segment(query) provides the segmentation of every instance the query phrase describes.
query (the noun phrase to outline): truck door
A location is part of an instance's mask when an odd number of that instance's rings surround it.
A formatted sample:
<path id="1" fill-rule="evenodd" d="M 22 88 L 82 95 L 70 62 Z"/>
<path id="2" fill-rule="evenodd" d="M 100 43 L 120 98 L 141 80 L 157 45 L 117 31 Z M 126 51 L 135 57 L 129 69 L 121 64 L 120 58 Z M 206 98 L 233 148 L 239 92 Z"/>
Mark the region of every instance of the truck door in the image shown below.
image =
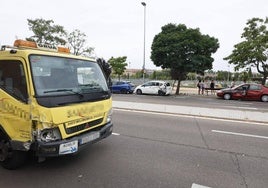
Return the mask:
<path id="1" fill-rule="evenodd" d="M 23 65 L 24 60 L 19 58 L 8 60 L 0 58 L 0 125 L 2 128 L 9 136 L 12 140 L 24 142 L 31 140 L 31 131 L 30 110 L 30 106 L 28 103 L 28 98 L 29 84 L 27 84 L 27 79 L 24 63 Z"/>

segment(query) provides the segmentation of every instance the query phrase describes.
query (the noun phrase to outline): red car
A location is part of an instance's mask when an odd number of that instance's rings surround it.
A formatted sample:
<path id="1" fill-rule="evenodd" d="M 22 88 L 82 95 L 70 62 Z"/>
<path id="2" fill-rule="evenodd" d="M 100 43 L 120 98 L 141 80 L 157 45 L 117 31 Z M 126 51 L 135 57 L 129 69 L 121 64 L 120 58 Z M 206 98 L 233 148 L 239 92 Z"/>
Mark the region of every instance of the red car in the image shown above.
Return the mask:
<path id="1" fill-rule="evenodd" d="M 217 92 L 217 96 L 226 100 L 234 99 L 251 100 L 259 100 L 264 102 L 268 102 L 268 87 L 264 86 L 260 84 L 242 84 L 235 87 L 231 88 L 222 89 L 218 91 Z"/>

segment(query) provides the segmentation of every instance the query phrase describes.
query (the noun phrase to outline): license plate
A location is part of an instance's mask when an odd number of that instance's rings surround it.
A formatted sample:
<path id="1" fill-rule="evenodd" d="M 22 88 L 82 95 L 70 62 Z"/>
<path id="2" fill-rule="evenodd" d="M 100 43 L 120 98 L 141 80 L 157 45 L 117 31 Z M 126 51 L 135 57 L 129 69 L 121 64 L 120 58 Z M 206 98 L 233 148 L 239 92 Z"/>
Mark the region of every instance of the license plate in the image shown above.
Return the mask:
<path id="1" fill-rule="evenodd" d="M 62 155 L 73 153 L 77 152 L 78 150 L 78 140 L 76 140 L 71 142 L 65 143 L 60 145 L 59 150 L 59 154 Z"/>
<path id="2" fill-rule="evenodd" d="M 98 132 L 91 134 L 82 138 L 80 142 L 80 144 L 84 144 L 97 139 L 100 137 L 100 133 Z"/>

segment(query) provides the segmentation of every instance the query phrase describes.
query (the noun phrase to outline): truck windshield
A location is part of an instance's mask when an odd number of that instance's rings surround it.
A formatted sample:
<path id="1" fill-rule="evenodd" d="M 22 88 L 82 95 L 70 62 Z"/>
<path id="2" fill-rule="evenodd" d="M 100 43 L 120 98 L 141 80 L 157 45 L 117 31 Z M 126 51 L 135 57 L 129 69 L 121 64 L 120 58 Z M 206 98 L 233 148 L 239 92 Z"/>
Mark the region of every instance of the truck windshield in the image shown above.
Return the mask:
<path id="1" fill-rule="evenodd" d="M 82 96 L 86 93 L 107 92 L 108 88 L 107 83 L 101 69 L 98 64 L 92 61 L 60 57 L 39 55 L 30 55 L 30 61 L 32 73 L 34 87 L 37 96 L 74 95 L 78 95 Z"/>

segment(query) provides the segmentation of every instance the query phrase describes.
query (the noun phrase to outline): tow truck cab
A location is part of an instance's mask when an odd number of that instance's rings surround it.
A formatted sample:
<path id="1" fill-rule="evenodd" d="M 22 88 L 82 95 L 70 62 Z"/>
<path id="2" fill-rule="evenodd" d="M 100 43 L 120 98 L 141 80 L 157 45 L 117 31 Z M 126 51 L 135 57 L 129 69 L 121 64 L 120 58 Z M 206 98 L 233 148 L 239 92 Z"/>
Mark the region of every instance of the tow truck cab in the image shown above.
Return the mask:
<path id="1" fill-rule="evenodd" d="M 16 40 L 13 46 L 2 46 L 0 52 L 0 162 L 3 167 L 9 169 L 14 169 L 20 166 L 24 162 L 27 151 L 32 151 L 40 159 L 76 153 L 84 146 L 94 143 L 111 135 L 113 126 L 112 121 L 112 103 L 111 94 L 104 74 L 97 62 L 93 59 L 71 55 L 67 48 L 59 48 L 48 45 L 39 45 L 33 42 L 21 40 Z"/>

